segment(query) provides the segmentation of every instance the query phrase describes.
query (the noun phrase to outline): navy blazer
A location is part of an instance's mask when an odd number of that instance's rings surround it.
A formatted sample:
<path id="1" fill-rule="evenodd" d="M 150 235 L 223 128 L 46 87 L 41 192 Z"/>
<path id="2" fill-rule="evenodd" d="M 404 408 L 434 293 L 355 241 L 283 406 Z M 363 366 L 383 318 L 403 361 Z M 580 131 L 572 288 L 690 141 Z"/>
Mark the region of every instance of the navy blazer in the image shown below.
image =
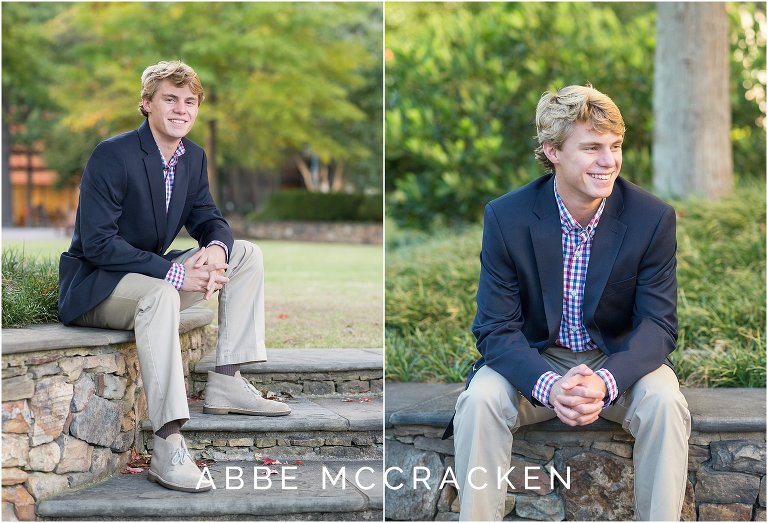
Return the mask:
<path id="1" fill-rule="evenodd" d="M 607 201 L 593 239 L 583 299 L 583 322 L 591 339 L 608 357 L 603 367 L 611 372 L 617 383 L 619 396 L 639 379 L 665 363 L 672 366 L 667 357 L 676 347 L 677 331 L 676 233 L 674 208 L 631 183 L 618 178 Z M 467 381 L 467 387 L 478 368 L 487 365 L 503 376 L 535 405 L 542 405 L 531 396 L 535 383 L 543 373 L 552 369 L 540 354 L 556 342 L 562 318 L 563 282 L 562 231 L 553 186 L 553 177 L 550 173 L 489 203 L 485 208 L 480 275 L 477 296 L 477 312 L 472 327 L 481 357 L 475 364 Z M 450 425 L 446 437 L 452 432 Z"/>
<path id="2" fill-rule="evenodd" d="M 217 208 L 209 191 L 206 154 L 198 145 L 184 138 L 185 154 L 180 157 L 176 168 L 172 195 L 167 213 L 161 154 L 146 120 L 138 129 L 111 138 L 99 144 L 92 153 L 81 180 L 79 201 L 73 238 L 69 250 L 61 254 L 59 269 L 59 318 L 65 325 L 92 309 L 110 295 L 126 273 L 137 273 L 164 279 L 172 264 L 171 260 L 185 251 L 166 252 L 183 225 L 201 247 L 213 240 L 221 241 L 231 251 L 234 240 L 229 226 Z"/>

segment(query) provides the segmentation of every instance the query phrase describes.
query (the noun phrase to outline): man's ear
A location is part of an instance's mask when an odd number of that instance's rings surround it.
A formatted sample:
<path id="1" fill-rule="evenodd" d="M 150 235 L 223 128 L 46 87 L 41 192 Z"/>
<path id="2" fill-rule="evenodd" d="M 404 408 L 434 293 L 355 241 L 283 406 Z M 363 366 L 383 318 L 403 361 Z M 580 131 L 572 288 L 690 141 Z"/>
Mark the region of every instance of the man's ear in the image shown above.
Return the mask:
<path id="1" fill-rule="evenodd" d="M 149 107 L 150 103 L 149 100 L 145 99 L 142 99 L 141 104 L 145 112 L 149 113 Z"/>
<path id="2" fill-rule="evenodd" d="M 559 162 L 558 155 L 559 151 L 552 143 L 548 142 L 544 142 L 542 145 L 544 154 L 549 160 L 553 165 L 557 165 Z"/>

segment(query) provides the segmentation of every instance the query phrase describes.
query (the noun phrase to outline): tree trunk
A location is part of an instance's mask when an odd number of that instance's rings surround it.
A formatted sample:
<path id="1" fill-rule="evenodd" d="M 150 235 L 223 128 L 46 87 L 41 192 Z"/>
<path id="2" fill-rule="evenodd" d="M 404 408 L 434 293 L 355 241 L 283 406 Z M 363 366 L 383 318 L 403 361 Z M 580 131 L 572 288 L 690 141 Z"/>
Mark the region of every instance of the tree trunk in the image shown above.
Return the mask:
<path id="1" fill-rule="evenodd" d="M 654 121 L 653 154 L 653 185 L 658 194 L 677 197 L 695 196 L 718 199 L 729 194 L 733 186 L 733 162 L 730 138 L 731 117 L 729 95 L 729 62 L 728 21 L 724 3 L 657 3 L 657 41 L 656 45 L 653 101 Z"/>
<path id="2" fill-rule="evenodd" d="M 11 173 L 10 161 L 11 151 L 10 130 L 6 118 L 3 118 L 2 125 L 2 227 L 13 227 L 13 221 L 12 194 Z M 5 110 L 3 114 L 8 114 Z"/>
<path id="3" fill-rule="evenodd" d="M 315 189 L 312 178 L 312 173 L 310 167 L 306 163 L 304 159 L 299 155 L 295 155 L 294 158 L 295 163 L 301 175 L 307 189 L 309 191 L 313 192 Z"/>
<path id="4" fill-rule="evenodd" d="M 341 192 L 344 186 L 343 182 L 344 166 L 344 160 L 339 160 L 341 161 L 335 162 L 335 167 L 333 173 L 333 180 L 331 188 L 332 192 Z"/>
<path id="5" fill-rule="evenodd" d="M 207 140 L 208 174 L 208 178 L 210 191 L 215 203 L 221 208 L 222 202 L 219 201 L 219 183 L 216 162 L 217 134 L 217 124 L 216 120 L 211 120 L 209 123 L 209 130 Z"/>
<path id="6" fill-rule="evenodd" d="M 34 149 L 32 145 L 28 145 L 26 150 L 27 166 L 26 208 L 25 219 L 26 223 L 24 225 L 28 227 L 36 224 L 33 221 L 33 211 L 32 199 L 34 186 L 33 177 L 33 161 Z"/>

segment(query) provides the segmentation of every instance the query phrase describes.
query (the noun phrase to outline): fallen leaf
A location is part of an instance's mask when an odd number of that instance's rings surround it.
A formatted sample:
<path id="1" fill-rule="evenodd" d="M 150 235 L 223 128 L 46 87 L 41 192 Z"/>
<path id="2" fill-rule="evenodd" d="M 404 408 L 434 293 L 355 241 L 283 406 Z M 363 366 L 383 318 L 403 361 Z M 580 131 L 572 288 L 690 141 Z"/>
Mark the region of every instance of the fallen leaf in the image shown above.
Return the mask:
<path id="1" fill-rule="evenodd" d="M 135 447 L 132 447 L 130 456 L 130 460 L 128 464 L 128 468 L 135 468 L 148 467 L 151 461 L 151 456 L 148 454 L 138 452 Z"/>
<path id="2" fill-rule="evenodd" d="M 195 460 L 195 464 L 200 468 L 204 468 L 210 464 L 215 463 L 217 462 L 213 459 L 207 458 L 202 458 Z"/>
<path id="3" fill-rule="evenodd" d="M 130 466 L 120 472 L 122 473 L 120 474 L 138 474 L 143 472 L 144 470 L 143 468 L 135 467 L 130 467 Z"/>
<path id="4" fill-rule="evenodd" d="M 278 314 L 278 319 L 285 319 L 289 317 L 289 315 L 284 313 Z"/>
<path id="5" fill-rule="evenodd" d="M 342 398 L 341 401 L 344 402 L 353 402 L 356 400 L 349 398 Z"/>
<path id="6" fill-rule="evenodd" d="M 254 453 L 254 459 L 258 461 L 261 461 L 263 458 L 261 453 Z"/>
<path id="7" fill-rule="evenodd" d="M 267 466 L 275 464 L 283 464 L 278 460 L 270 458 L 262 458 L 262 464 Z"/>
<path id="8" fill-rule="evenodd" d="M 298 465 L 304 465 L 305 463 L 301 460 L 295 460 L 293 463 L 293 464 Z"/>
<path id="9" fill-rule="evenodd" d="M 371 398 L 367 397 L 362 397 L 360 400 L 360 402 L 370 402 L 371 400 Z"/>

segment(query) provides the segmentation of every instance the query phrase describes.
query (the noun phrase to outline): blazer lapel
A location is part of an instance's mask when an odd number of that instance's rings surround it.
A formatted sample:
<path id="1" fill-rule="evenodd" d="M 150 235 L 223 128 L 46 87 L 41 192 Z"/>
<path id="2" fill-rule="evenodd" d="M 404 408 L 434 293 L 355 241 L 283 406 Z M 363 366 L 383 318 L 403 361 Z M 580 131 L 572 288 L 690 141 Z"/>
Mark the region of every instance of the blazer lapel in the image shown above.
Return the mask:
<path id="1" fill-rule="evenodd" d="M 175 237 L 176 228 L 180 220 L 186 201 L 189 182 L 189 175 L 188 164 L 189 154 L 184 154 L 179 159 L 176 168 L 172 193 L 167 216 L 167 222 L 165 234 L 165 238 L 172 242 Z M 163 250 L 167 249 L 168 245 L 163 244 Z"/>
<path id="2" fill-rule="evenodd" d="M 616 183 L 613 193 L 608 199 L 593 238 L 585 288 L 583 308 L 583 316 L 585 325 L 594 327 L 594 316 L 598 303 L 614 265 L 624 237 L 627 226 L 617 218 L 623 210 L 623 194 Z M 594 338 L 597 328 L 590 329 L 590 335 Z M 602 340 L 595 340 L 598 345 L 602 345 Z"/>
<path id="3" fill-rule="evenodd" d="M 148 155 L 144 157 L 145 170 L 151 195 L 156 232 L 158 240 L 157 250 L 159 252 L 164 244 L 166 225 L 165 192 L 161 154 L 152 135 L 147 121 L 145 121 L 138 130 L 142 150 Z"/>
<path id="4" fill-rule="evenodd" d="M 531 224 L 530 233 L 542 290 L 546 317 L 550 341 L 557 338 L 562 317 L 563 283 L 562 236 L 560 219 L 554 195 L 553 177 L 540 189 L 533 211 L 540 220 Z"/>

